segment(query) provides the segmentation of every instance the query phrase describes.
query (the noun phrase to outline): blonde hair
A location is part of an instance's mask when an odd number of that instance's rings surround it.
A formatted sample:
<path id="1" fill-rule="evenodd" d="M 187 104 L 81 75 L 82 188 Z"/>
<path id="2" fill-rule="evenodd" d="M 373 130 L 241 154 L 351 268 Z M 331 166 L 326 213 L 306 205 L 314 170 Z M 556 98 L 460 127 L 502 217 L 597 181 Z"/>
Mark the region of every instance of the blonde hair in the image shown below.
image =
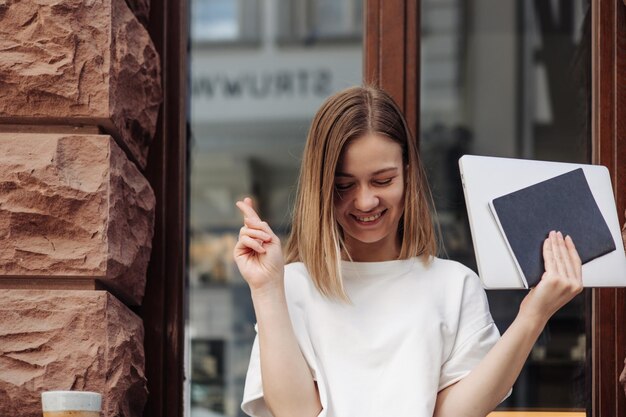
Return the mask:
<path id="1" fill-rule="evenodd" d="M 388 94 L 375 87 L 365 86 L 348 88 L 333 95 L 326 100 L 316 114 L 309 129 L 300 173 L 291 231 L 286 248 L 286 262 L 303 262 L 320 293 L 328 297 L 349 301 L 343 287 L 340 265 L 341 253 L 344 249 L 342 232 L 335 218 L 333 201 L 335 186 L 335 171 L 342 151 L 349 142 L 368 134 L 377 134 L 385 136 L 397 142 L 402 148 L 403 162 L 406 167 L 405 178 L 404 211 L 398 230 L 401 246 L 398 260 L 423 255 L 427 263 L 436 254 L 437 245 L 430 212 L 432 200 L 418 152 L 418 147 L 399 108 Z"/>

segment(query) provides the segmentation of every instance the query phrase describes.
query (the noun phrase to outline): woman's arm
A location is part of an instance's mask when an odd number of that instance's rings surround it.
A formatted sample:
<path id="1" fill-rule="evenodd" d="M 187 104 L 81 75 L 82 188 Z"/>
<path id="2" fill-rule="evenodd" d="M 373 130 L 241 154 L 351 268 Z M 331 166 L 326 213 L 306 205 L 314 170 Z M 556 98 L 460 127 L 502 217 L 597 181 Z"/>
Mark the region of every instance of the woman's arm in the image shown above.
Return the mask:
<path id="1" fill-rule="evenodd" d="M 253 294 L 253 301 L 257 319 L 263 389 L 267 405 L 276 417 L 287 416 L 316 416 L 321 412 L 322 408 L 318 393 L 310 370 L 300 350 L 288 313 L 284 290 L 278 289 Z"/>
<path id="2" fill-rule="evenodd" d="M 483 359 L 465 378 L 440 392 L 437 398 L 434 417 L 484 417 L 496 407 L 510 389 L 517 378 L 535 342 L 550 317 L 561 307 L 582 291 L 582 277 L 581 262 L 571 238 L 564 239 L 560 233 L 551 232 L 544 243 L 543 252 L 546 271 L 540 282 L 525 298 L 515 320 L 492 349 Z"/>
<path id="3" fill-rule="evenodd" d="M 262 222 L 252 207 L 251 200 L 247 199 L 236 204 L 244 215 L 244 224 L 234 251 L 235 260 L 241 273 L 250 286 L 257 322 L 263 390 L 266 403 L 275 417 L 309 416 L 313 417 L 318 415 L 322 409 L 318 393 L 311 372 L 299 347 L 288 312 L 284 286 L 284 263 L 279 239 L 265 222 Z"/>

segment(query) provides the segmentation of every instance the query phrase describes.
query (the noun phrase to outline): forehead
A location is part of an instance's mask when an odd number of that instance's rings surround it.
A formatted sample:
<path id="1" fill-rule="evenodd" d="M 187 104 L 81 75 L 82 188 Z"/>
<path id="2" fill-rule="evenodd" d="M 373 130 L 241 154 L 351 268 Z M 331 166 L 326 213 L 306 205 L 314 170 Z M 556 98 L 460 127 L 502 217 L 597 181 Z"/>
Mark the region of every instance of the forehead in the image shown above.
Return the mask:
<path id="1" fill-rule="evenodd" d="M 362 172 L 366 173 L 375 171 L 381 168 L 394 167 L 398 167 L 402 166 L 402 150 L 399 144 L 391 139 L 385 136 L 377 134 L 368 134 L 352 141 L 344 147 L 338 162 L 337 172 L 353 174 Z"/>

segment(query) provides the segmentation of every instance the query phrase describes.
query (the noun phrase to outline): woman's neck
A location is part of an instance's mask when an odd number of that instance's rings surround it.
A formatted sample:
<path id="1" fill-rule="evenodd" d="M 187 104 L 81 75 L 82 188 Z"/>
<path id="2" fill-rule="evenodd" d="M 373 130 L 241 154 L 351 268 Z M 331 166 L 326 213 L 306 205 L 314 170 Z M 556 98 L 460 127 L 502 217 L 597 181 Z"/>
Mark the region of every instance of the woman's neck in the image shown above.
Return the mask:
<path id="1" fill-rule="evenodd" d="M 400 243 L 395 241 L 390 242 L 385 239 L 377 242 L 366 243 L 352 239 L 351 240 L 348 236 L 345 242 L 345 248 L 342 254 L 342 260 L 351 260 L 357 262 L 378 262 L 394 260 L 398 259 L 400 252 Z"/>

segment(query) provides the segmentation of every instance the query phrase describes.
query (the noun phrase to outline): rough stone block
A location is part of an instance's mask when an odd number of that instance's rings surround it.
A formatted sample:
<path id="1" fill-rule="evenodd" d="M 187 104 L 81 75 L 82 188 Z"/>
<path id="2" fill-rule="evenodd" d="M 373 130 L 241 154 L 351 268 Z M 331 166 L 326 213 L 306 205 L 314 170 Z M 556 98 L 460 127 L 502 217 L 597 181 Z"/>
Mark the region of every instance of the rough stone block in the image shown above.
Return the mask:
<path id="1" fill-rule="evenodd" d="M 103 394 L 103 417 L 140 417 L 147 398 L 146 379 L 144 375 L 143 327 L 141 319 L 110 294 L 103 291 L 0 290 L 0 399 L 0 416 L 41 417 L 40 392 L 48 390 L 79 390 L 99 392 Z"/>
<path id="2" fill-rule="evenodd" d="M 0 276 L 23 279 L 38 278 L 49 280 L 57 278 L 96 278 L 128 302 L 140 304 L 145 290 L 146 272 L 150 255 L 154 224 L 155 196 L 148 182 L 109 135 L 88 135 L 0 133 Z"/>
<path id="3" fill-rule="evenodd" d="M 159 58 L 147 31 L 139 22 L 123 0 L 86 1 L 80 0 L 58 0 L 42 2 L 36 0 L 0 1 L 0 123 L 57 124 L 97 124 L 110 133 L 141 167 L 145 167 L 149 144 L 154 135 L 161 95 Z"/>

